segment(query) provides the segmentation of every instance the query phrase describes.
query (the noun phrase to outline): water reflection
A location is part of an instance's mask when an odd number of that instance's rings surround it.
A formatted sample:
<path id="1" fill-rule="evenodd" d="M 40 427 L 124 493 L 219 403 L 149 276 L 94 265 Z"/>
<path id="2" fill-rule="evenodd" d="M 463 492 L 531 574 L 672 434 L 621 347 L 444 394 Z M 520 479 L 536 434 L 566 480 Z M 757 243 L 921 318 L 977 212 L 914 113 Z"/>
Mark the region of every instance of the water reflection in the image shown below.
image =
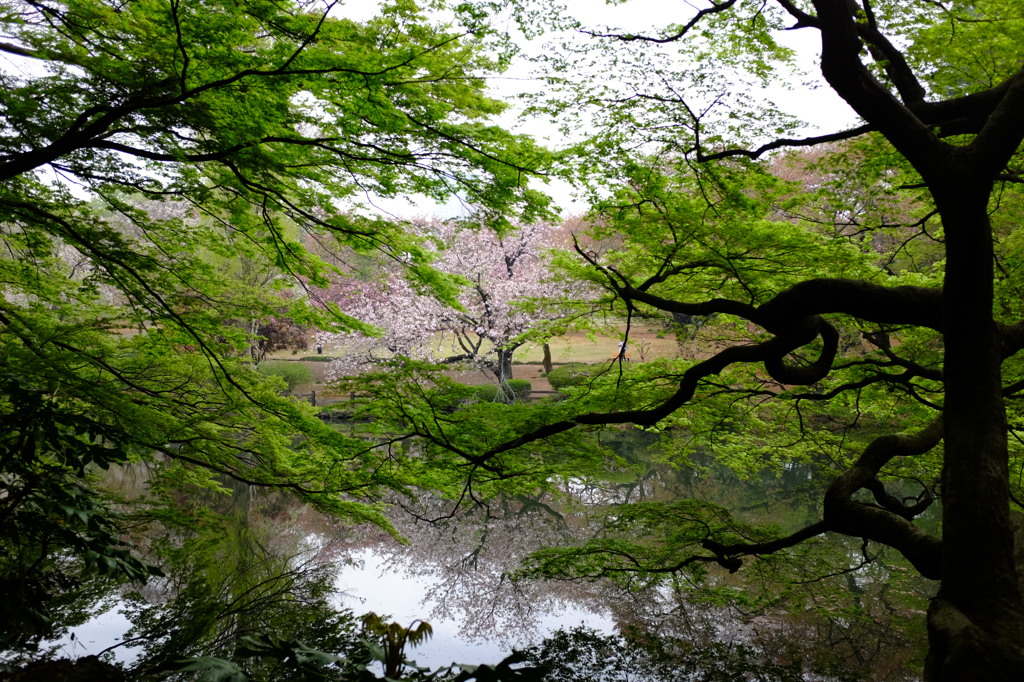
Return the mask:
<path id="1" fill-rule="evenodd" d="M 401 623 L 410 623 L 417 619 L 426 619 L 434 628 L 434 637 L 411 653 L 418 664 L 436 668 L 456 662 L 497 663 L 514 650 L 542 640 L 564 626 L 584 625 L 609 633 L 615 629 L 609 617 L 574 604 L 565 602 L 531 603 L 527 599 L 518 605 L 515 617 L 504 619 L 506 625 L 498 627 L 483 627 L 480 614 L 493 618 L 496 604 L 458 610 L 451 607 L 451 597 L 459 590 L 444 584 L 443 571 L 432 574 L 414 570 L 400 553 L 368 548 L 352 553 L 353 563 L 339 569 L 336 584 L 342 594 L 341 605 L 360 613 L 375 609 Z M 513 621 L 520 627 L 511 627 Z"/>
<path id="2" fill-rule="evenodd" d="M 769 658 L 807 656 L 811 641 L 823 643 L 816 655 L 840 661 L 860 657 L 864 666 L 890 670 L 889 679 L 903 679 L 907 663 L 916 655 L 914 636 L 892 628 L 918 617 L 928 590 L 880 561 L 833 579 L 819 579 L 835 565 L 836 552 L 847 552 L 852 567 L 860 560 L 859 543 L 831 550 L 830 565 L 814 555 L 796 557 L 790 567 L 778 560 L 771 570 L 807 577 L 806 584 L 774 585 L 771 573 L 753 564 L 735 575 L 713 571 L 701 587 L 676 578 L 643 590 L 628 590 L 609 581 L 512 580 L 527 555 L 543 547 L 577 545 L 602 534 L 605 513 L 617 505 L 694 498 L 743 510 L 747 522 L 771 522 L 789 531 L 814 517 L 820 493 L 806 467 L 799 466 L 747 483 L 709 461 L 682 468 L 660 463 L 642 439 L 624 439 L 618 453 L 626 465 L 603 481 L 572 479 L 552 482 L 552 490 L 463 507 L 429 495 L 393 498 L 395 527 L 410 544 L 401 544 L 377 528 L 343 526 L 284 495 L 256 491 L 235 483 L 229 498 L 196 493 L 219 516 L 189 527 L 149 526 L 151 534 L 139 542 L 173 569 L 168 578 L 122 597 L 122 606 L 134 623 L 130 632 L 112 632 L 109 642 L 83 628 L 75 635 L 92 644 L 86 654 L 115 644 L 114 637 L 136 638 L 145 645 L 134 662 L 138 668 L 156 669 L 171 656 L 229 654 L 241 637 L 272 630 L 305 639 L 333 613 L 354 612 L 313 634 L 324 645 L 342 646 L 343 634 L 353 632 L 354 615 L 373 611 L 405 624 L 421 618 L 434 626 L 434 638 L 410 654 L 421 664 L 437 667 L 455 662 L 496 663 L 512 650 L 540 642 L 555 631 L 583 624 L 604 633 L 635 632 L 680 638 L 697 646 L 749 645 Z M 119 472 L 127 496 L 145 496 L 145 474 Z M 760 589 L 768 594 L 759 600 L 741 596 Z"/>

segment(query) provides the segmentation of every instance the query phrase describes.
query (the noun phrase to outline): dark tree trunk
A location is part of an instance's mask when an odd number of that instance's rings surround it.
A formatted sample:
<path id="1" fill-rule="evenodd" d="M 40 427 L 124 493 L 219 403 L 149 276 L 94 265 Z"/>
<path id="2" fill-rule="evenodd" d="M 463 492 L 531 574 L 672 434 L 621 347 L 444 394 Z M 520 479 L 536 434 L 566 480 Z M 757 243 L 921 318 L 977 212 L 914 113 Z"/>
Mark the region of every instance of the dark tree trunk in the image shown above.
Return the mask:
<path id="1" fill-rule="evenodd" d="M 511 348 L 502 348 L 497 350 L 497 361 L 493 371 L 495 374 L 498 382 L 499 400 L 509 404 L 516 402 L 516 394 L 508 384 L 513 377 L 512 360 L 515 347 Z"/>
<path id="2" fill-rule="evenodd" d="M 550 373 L 553 369 L 552 355 L 549 343 L 543 343 L 543 355 L 542 364 L 545 373 Z"/>
<path id="3" fill-rule="evenodd" d="M 970 111 L 973 118 L 966 130 L 976 135 L 970 142 L 940 137 L 941 124 L 955 125 L 964 119 L 956 110 L 965 100 L 927 101 L 927 91 L 891 44 L 864 31 L 859 4 L 833 0 L 813 0 L 822 39 L 821 72 L 835 91 L 917 169 L 934 198 L 945 230 L 946 267 L 942 299 L 944 346 L 944 465 L 942 480 L 943 529 L 939 591 L 928 613 L 929 651 L 924 675 L 928 681 L 1024 680 L 1024 612 L 1014 556 L 1014 532 L 1011 524 L 1008 467 L 1007 427 L 1002 395 L 1001 339 L 992 314 L 994 254 L 988 208 L 994 184 L 1024 140 L 1024 71 L 971 101 L 983 103 Z M 882 64 L 898 97 L 861 62 L 867 41 L 877 53 L 895 58 Z"/>
<path id="4" fill-rule="evenodd" d="M 941 587 L 929 611 L 929 655 L 926 668 L 926 680 L 1021 680 L 1024 674 L 1024 615 L 1014 554 L 1014 539 L 1009 506 L 1007 428 L 1002 394 L 1000 338 L 993 317 L 993 258 L 991 230 L 987 213 L 990 183 L 972 187 L 970 178 L 958 177 L 932 188 L 945 225 L 947 261 L 943 294 L 945 407 L 944 411 L 945 463 L 942 482 L 943 530 Z"/>

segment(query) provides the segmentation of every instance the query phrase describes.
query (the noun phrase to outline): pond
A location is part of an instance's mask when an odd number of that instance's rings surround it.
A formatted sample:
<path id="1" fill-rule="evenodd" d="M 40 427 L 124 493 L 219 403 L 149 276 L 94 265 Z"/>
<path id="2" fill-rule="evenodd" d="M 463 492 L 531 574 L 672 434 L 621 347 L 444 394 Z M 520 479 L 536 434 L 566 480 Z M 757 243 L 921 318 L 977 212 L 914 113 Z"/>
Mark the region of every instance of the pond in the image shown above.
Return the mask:
<path id="1" fill-rule="evenodd" d="M 456 662 L 497 664 L 514 650 L 536 643 L 560 629 L 583 625 L 608 633 L 614 632 L 614 623 L 610 615 L 566 599 L 537 600 L 527 597 L 510 606 L 508 598 L 493 597 L 479 606 L 468 600 L 456 582 L 445 575 L 445 567 L 437 566 L 433 573 L 424 572 L 399 554 L 368 549 L 349 555 L 354 564 L 340 568 L 336 585 L 342 593 L 341 605 L 359 612 L 370 610 L 384 614 L 405 626 L 420 618 L 432 624 L 434 634 L 431 640 L 409 654 L 418 664 L 436 668 Z"/>
<path id="2" fill-rule="evenodd" d="M 813 518 L 820 492 L 808 468 L 795 467 L 746 482 L 717 467 L 678 468 L 657 463 L 645 443 L 630 442 L 620 448 L 634 466 L 605 481 L 563 480 L 545 492 L 462 508 L 428 495 L 393 498 L 395 530 L 409 542 L 404 544 L 377 528 L 339 524 L 281 494 L 256 491 L 234 483 L 234 496 L 218 503 L 224 526 L 177 559 L 180 570 L 202 568 L 210 594 L 200 591 L 188 575 L 171 575 L 132 595 L 121 592 L 94 606 L 102 614 L 71 630 L 61 647 L 72 656 L 88 656 L 112 647 L 118 661 L 133 663 L 155 657 L 147 637 L 166 637 L 165 645 L 189 649 L 161 629 L 198 621 L 213 602 L 251 598 L 258 606 L 232 605 L 242 615 L 210 627 L 231 629 L 230 637 L 294 617 L 283 610 L 271 619 L 271 600 L 304 599 L 313 594 L 326 595 L 331 607 L 358 615 L 372 611 L 408 626 L 418 620 L 430 622 L 435 636 L 406 654 L 418 664 L 436 668 L 453 663 L 496 663 L 514 650 L 537 644 L 582 625 L 606 637 L 629 631 L 703 646 L 750 647 L 756 658 L 776 664 L 782 658 L 798 656 L 814 659 L 805 669 L 847 666 L 845 659 L 868 656 L 861 669 L 888 669 L 888 679 L 912 679 L 921 643 L 904 627 L 923 610 L 930 586 L 906 578 L 906 572 L 883 561 L 799 587 L 771 585 L 771 575 L 752 564 L 734 575 L 712 570 L 701 585 L 693 578 L 643 585 L 598 581 L 511 579 L 530 553 L 544 547 L 578 544 L 594 537 L 605 514 L 625 503 L 698 498 L 743 509 L 750 522 L 770 521 L 789 530 Z M 837 542 L 827 552 L 854 567 L 860 560 L 860 544 Z M 223 635 L 197 631 L 183 634 L 200 640 L 195 650 L 220 646 Z M 119 472 L 124 488 L 144 487 L 144 473 Z M 759 601 L 733 598 L 749 589 L 767 591 L 772 599 Z M 191 602 L 164 607 L 185 593 Z M 280 586 L 274 572 L 290 576 Z M 125 636 L 144 640 L 120 645 Z M 831 679 L 826 673 L 806 679 Z"/>
<path id="3" fill-rule="evenodd" d="M 429 621 L 433 629 L 433 638 L 409 653 L 417 664 L 433 668 L 444 667 L 454 662 L 495 664 L 508 656 L 514 648 L 521 648 L 540 641 L 560 629 L 581 625 L 609 634 L 614 632 L 614 623 L 609 613 L 564 599 L 535 600 L 527 598 L 501 617 L 502 626 L 484 625 L 483 613 L 489 618 L 497 617 L 498 603 L 492 602 L 489 609 L 451 608 L 453 588 L 441 570 L 432 575 L 410 565 L 401 553 L 380 548 L 353 549 L 336 571 L 337 606 L 359 613 L 374 611 L 405 625 L 421 620 Z M 124 605 L 118 601 L 114 606 L 72 629 L 68 636 L 59 642 L 63 656 L 74 658 L 98 654 L 111 647 L 116 660 L 130 665 L 142 652 L 141 646 L 118 646 L 132 624 L 120 611 Z"/>

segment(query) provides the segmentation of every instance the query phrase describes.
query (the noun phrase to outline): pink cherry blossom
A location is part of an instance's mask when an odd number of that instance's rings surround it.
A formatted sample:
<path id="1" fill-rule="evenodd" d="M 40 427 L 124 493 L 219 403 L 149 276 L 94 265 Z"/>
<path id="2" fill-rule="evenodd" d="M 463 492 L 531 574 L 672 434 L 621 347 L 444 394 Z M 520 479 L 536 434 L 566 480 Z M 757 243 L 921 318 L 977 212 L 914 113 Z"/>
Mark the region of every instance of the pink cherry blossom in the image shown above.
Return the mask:
<path id="1" fill-rule="evenodd" d="M 439 245 L 433 266 L 439 271 L 463 277 L 467 281 L 458 298 L 462 310 L 447 306 L 432 296 L 418 291 L 399 262 L 383 266 L 375 279 L 340 278 L 319 295 L 337 304 L 343 312 L 380 329 L 382 335 L 375 337 L 358 333 L 321 335 L 318 342 L 339 356 L 328 372 L 332 378 L 351 375 L 401 356 L 430 361 L 473 365 L 490 373 L 500 384 L 511 377 L 512 354 L 530 338 L 531 331 L 543 339 L 543 326 L 565 316 L 569 301 L 587 300 L 593 296 L 586 284 L 555 275 L 547 266 L 546 250 L 552 248 L 559 226 L 542 223 L 523 226 L 513 233 L 500 236 L 489 229 L 464 229 L 452 222 L 425 221 L 420 224 L 421 231 L 435 238 Z"/>

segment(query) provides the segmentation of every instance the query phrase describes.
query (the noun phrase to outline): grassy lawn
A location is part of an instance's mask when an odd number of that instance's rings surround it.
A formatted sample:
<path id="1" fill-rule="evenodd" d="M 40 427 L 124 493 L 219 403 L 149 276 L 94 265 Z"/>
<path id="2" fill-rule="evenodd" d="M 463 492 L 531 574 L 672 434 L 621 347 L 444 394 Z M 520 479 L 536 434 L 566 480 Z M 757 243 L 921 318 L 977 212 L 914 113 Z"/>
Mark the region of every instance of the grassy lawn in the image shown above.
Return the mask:
<path id="1" fill-rule="evenodd" d="M 572 362 L 594 363 L 606 361 L 616 357 L 621 336 L 596 336 L 590 337 L 582 331 L 553 338 L 549 343 L 552 355 L 552 361 L 557 364 Z M 673 358 L 678 356 L 678 348 L 673 334 L 665 334 L 659 339 L 660 330 L 634 327 L 630 331 L 630 341 L 627 351 L 632 361 L 646 361 L 666 357 Z M 543 356 L 542 345 L 530 343 L 516 351 L 514 360 L 519 363 L 541 362 Z M 619 333 L 624 333 L 626 327 L 622 325 Z"/>
<path id="2" fill-rule="evenodd" d="M 625 331 L 625 324 L 617 326 L 619 331 L 604 335 L 589 335 L 585 332 L 580 331 L 556 337 L 549 341 L 553 362 L 557 364 L 572 362 L 595 363 L 612 359 L 616 356 L 621 336 Z M 633 326 L 630 331 L 629 357 L 633 361 L 646 361 L 666 357 L 678 357 L 678 348 L 674 335 L 665 333 L 657 328 L 650 329 Z M 516 350 L 514 357 L 514 363 L 541 363 L 544 354 L 541 343 L 528 343 Z M 448 334 L 434 334 L 431 343 L 435 356 L 454 355 L 461 353 L 452 336 Z M 344 347 L 325 348 L 325 352 L 337 356 L 345 352 Z"/>
<path id="3" fill-rule="evenodd" d="M 626 331 L 623 323 L 615 335 L 589 335 L 584 332 L 576 332 L 553 338 L 549 343 L 553 363 L 562 364 L 571 362 L 596 363 L 609 361 L 616 356 L 621 336 Z M 666 357 L 671 358 L 678 357 L 679 352 L 674 335 L 664 333 L 660 328 L 646 328 L 635 326 L 630 329 L 629 359 L 635 363 Z M 514 377 L 529 379 L 538 391 L 550 388 L 542 377 L 540 365 L 543 358 L 542 344 L 529 342 L 517 350 L 514 357 Z M 313 373 L 314 385 L 298 387 L 297 392 L 319 391 L 326 396 L 329 392 L 322 383 L 329 362 L 304 361 Z M 453 370 L 453 378 L 470 384 L 491 382 L 493 378 L 479 370 Z M 286 351 L 271 354 L 268 358 L 273 359 L 298 361 L 315 354 L 315 348 L 308 351 L 300 351 L 296 354 Z M 457 352 L 452 339 L 444 335 L 435 335 L 437 353 Z M 344 346 L 323 348 L 326 356 L 338 356 L 345 352 Z"/>

